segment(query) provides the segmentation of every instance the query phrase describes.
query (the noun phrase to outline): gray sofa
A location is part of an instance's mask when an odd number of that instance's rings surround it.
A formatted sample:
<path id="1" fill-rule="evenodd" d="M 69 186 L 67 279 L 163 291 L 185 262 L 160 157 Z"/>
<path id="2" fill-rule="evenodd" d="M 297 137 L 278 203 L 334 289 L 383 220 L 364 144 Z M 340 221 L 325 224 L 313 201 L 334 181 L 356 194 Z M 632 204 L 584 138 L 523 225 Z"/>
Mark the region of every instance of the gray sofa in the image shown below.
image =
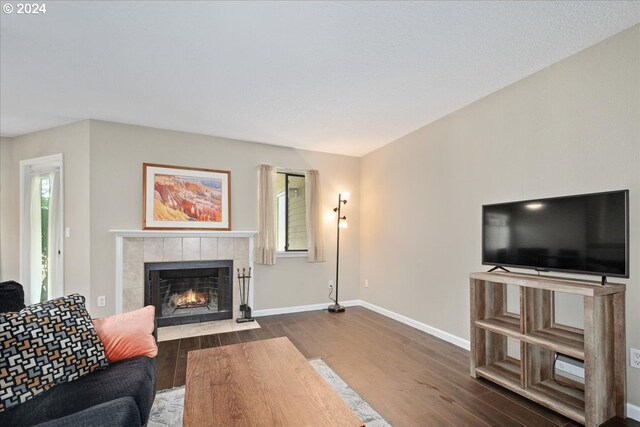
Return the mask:
<path id="1" fill-rule="evenodd" d="M 15 407 L 0 413 L 0 426 L 31 426 L 35 425 L 54 426 L 141 426 L 147 423 L 155 393 L 156 367 L 156 359 L 142 356 L 111 364 L 108 368 L 97 371 L 72 382 L 57 385 L 43 393 Z"/>
<path id="2" fill-rule="evenodd" d="M 141 356 L 110 364 L 107 368 L 98 370 L 71 382 L 59 384 L 27 401 L 0 413 L 0 426 L 103 426 L 108 427 L 141 426 L 147 423 L 155 395 L 156 369 L 156 358 Z M 3 298 L 3 310 L 16 311 L 24 307 L 22 289 L 21 285 L 15 282 L 0 283 L 0 294 Z"/>

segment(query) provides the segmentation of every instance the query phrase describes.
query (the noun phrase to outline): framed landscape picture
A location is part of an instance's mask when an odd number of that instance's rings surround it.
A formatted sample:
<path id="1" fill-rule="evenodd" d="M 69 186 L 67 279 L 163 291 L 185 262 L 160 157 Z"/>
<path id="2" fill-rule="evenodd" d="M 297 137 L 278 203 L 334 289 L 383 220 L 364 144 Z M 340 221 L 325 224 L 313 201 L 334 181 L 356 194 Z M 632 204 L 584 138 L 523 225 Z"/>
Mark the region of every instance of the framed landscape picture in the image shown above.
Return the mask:
<path id="1" fill-rule="evenodd" d="M 231 215 L 230 172 L 228 171 L 181 167 L 144 163 L 143 168 L 143 229 L 196 229 L 231 230 Z"/>

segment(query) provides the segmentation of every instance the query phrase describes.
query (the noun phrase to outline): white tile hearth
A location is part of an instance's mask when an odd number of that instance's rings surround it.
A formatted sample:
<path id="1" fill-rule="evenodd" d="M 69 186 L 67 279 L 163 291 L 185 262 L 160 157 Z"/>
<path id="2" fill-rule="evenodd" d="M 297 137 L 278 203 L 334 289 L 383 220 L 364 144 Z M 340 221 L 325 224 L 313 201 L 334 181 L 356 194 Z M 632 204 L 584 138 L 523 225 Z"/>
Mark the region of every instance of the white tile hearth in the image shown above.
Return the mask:
<path id="1" fill-rule="evenodd" d="M 232 332 L 244 330 L 261 328 L 257 321 L 252 322 L 238 323 L 232 319 L 198 323 L 194 323 L 183 325 L 168 326 L 158 328 L 158 340 L 159 342 L 177 339 L 216 334 Z"/>

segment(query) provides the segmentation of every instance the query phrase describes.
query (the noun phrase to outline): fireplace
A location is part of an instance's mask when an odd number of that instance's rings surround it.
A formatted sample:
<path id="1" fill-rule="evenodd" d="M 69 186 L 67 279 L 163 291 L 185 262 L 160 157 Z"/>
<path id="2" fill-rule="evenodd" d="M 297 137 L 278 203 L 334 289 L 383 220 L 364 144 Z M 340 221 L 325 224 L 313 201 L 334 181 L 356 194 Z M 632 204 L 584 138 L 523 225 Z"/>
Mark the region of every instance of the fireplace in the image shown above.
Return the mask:
<path id="1" fill-rule="evenodd" d="M 156 310 L 157 327 L 226 319 L 232 319 L 232 282 L 233 260 L 220 260 L 218 261 L 161 262 L 153 263 L 145 263 L 145 305 L 153 305 Z"/>

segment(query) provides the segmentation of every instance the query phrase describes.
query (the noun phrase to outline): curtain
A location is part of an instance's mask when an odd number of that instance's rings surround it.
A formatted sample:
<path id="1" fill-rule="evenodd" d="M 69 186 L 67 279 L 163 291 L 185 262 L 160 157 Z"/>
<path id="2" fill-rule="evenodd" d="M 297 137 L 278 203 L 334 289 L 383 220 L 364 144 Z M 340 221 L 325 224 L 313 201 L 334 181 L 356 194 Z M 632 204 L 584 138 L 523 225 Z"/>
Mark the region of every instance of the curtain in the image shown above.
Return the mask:
<path id="1" fill-rule="evenodd" d="M 274 167 L 267 165 L 260 165 L 259 173 L 258 222 L 258 236 L 256 246 L 256 263 L 266 265 L 275 265 L 276 261 L 276 236 L 275 205 L 275 194 L 274 189 L 275 171 Z"/>
<path id="2" fill-rule="evenodd" d="M 49 299 L 61 296 L 63 293 L 61 276 L 63 267 L 61 264 L 61 257 L 60 253 L 61 247 L 61 242 L 60 205 L 60 172 L 57 171 L 49 173 L 50 187 L 48 230 L 48 297 Z"/>
<path id="3" fill-rule="evenodd" d="M 31 180 L 29 207 L 30 217 L 29 235 L 30 241 L 30 253 L 29 296 L 29 303 L 40 303 L 42 282 L 42 238 L 41 215 L 41 177 L 38 175 L 34 175 Z"/>
<path id="4" fill-rule="evenodd" d="M 306 203 L 307 225 L 308 257 L 308 262 L 325 262 L 323 231 L 321 193 L 319 173 L 316 169 L 307 171 L 305 183 L 306 185 Z"/>

